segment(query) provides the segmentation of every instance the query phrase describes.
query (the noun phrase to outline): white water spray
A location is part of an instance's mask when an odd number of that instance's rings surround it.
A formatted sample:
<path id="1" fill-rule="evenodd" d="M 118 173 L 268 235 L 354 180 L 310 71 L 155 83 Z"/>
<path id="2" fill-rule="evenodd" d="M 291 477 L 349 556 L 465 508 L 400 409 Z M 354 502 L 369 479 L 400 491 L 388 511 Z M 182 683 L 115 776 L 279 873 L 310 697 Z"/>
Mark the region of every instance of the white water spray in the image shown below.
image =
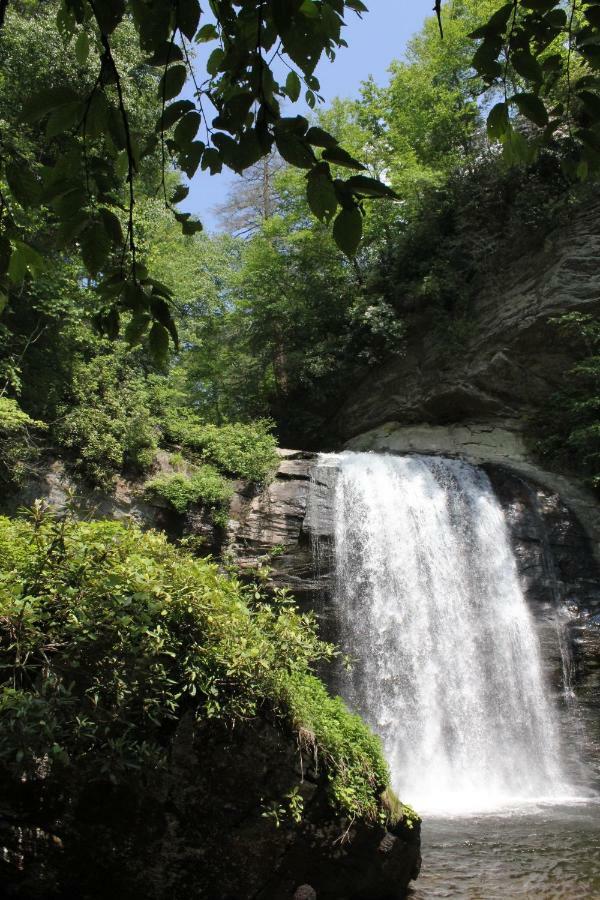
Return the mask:
<path id="1" fill-rule="evenodd" d="M 406 457 L 345 453 L 320 457 L 319 465 L 338 469 L 334 500 L 335 584 L 334 599 L 342 647 L 355 658 L 355 665 L 339 687 L 351 706 L 361 712 L 382 738 L 398 794 L 421 811 L 451 813 L 498 810 L 536 801 L 558 802 L 572 794 L 565 772 L 559 737 L 558 717 L 545 682 L 534 624 L 522 592 L 502 510 L 484 472 L 463 462 L 432 457 Z"/>

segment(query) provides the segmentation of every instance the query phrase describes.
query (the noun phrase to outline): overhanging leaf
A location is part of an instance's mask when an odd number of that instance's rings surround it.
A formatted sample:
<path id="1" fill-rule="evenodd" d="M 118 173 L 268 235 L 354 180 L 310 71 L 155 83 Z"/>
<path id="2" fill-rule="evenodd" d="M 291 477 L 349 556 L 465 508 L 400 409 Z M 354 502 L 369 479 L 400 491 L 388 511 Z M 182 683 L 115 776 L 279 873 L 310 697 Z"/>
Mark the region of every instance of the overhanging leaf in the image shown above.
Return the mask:
<path id="1" fill-rule="evenodd" d="M 357 207 L 352 209 L 342 209 L 335 219 L 333 227 L 333 236 L 335 241 L 338 246 L 347 256 L 351 257 L 355 255 L 361 240 L 363 226 L 362 215 Z"/>
<path id="2" fill-rule="evenodd" d="M 327 167 L 320 165 L 307 174 L 307 200 L 314 215 L 321 221 L 329 223 L 335 214 L 338 204 L 334 187 Z"/>
<path id="3" fill-rule="evenodd" d="M 350 177 L 345 183 L 352 192 L 361 196 L 373 198 L 398 199 L 398 195 L 393 189 L 376 179 L 366 176 L 359 175 Z"/>
<path id="4" fill-rule="evenodd" d="M 491 140 L 500 140 L 510 127 L 510 122 L 508 114 L 508 105 L 504 102 L 498 102 L 491 110 L 487 119 L 487 131 L 488 135 Z"/>
<path id="5" fill-rule="evenodd" d="M 532 93 L 520 93 L 513 96 L 510 100 L 516 104 L 521 114 L 540 127 L 545 127 L 548 123 L 548 113 L 542 100 L 536 95 Z"/>
<path id="6" fill-rule="evenodd" d="M 172 99 L 180 93 L 186 81 L 187 75 L 187 71 L 185 65 L 177 64 L 167 69 L 160 81 L 158 91 L 158 97 L 167 101 Z"/>
<path id="7" fill-rule="evenodd" d="M 159 322 L 155 321 L 153 324 L 149 334 L 149 347 L 153 357 L 158 364 L 164 364 L 168 358 L 169 344 L 169 334 L 167 329 Z"/>
<path id="8" fill-rule="evenodd" d="M 338 146 L 329 147 L 323 151 L 322 158 L 327 161 L 334 164 L 352 169 L 365 170 L 365 166 L 355 159 L 346 151 L 342 148 Z"/>

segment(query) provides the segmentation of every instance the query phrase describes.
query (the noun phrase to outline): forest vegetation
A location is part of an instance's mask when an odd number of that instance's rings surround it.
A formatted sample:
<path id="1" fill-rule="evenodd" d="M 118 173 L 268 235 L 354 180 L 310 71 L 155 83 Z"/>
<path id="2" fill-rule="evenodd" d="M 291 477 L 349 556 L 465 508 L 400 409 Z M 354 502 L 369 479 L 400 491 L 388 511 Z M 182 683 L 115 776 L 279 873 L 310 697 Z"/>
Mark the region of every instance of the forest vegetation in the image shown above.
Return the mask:
<path id="1" fill-rule="evenodd" d="M 276 445 L 324 449 L 336 440 L 329 427 L 333 412 L 370 369 L 404 352 L 407 335 L 425 316 L 449 354 L 461 354 L 473 299 L 500 264 L 509 266 L 593 198 L 600 151 L 599 4 L 585 1 L 569 12 L 550 0 L 499 4 L 497 0 L 448 0 L 409 44 L 404 59 L 391 62 L 387 84 L 364 80 L 358 97 L 320 99 L 315 60 L 342 47 L 341 17 L 365 12 L 361 1 L 294 2 L 291 25 L 278 4 L 210 3 L 214 14 L 205 25 L 196 1 L 13 0 L 0 3 L 0 483 L 4 492 L 16 491 L 47 458 L 59 456 L 82 485 L 109 493 L 123 475 L 180 514 L 194 504 L 206 507 L 216 528 L 225 523 L 233 479 L 263 484 L 277 467 Z M 0 520 L 1 777 L 28 824 L 51 833 L 59 821 L 76 850 L 77 793 L 90 777 L 127 784 L 139 797 L 168 762 L 178 721 L 189 710 L 201 727 L 269 715 L 294 735 L 309 734 L 327 769 L 331 804 L 342 815 L 385 821 L 389 777 L 378 741 L 314 675 L 335 653 L 288 597 L 274 597 L 158 534 L 111 523 L 58 518 L 39 505 L 21 518 Z M 594 485 L 600 483 L 600 332 L 594 319 L 577 315 L 556 322 L 557 333 L 574 345 L 579 361 L 552 402 L 531 424 L 531 439 L 548 463 L 577 470 Z M 219 214 L 227 227 L 212 235 L 178 207 L 198 166 L 217 175 L 224 164 L 240 174 Z M 180 98 L 203 44 L 211 44 L 205 81 Z M 271 47 L 291 62 L 271 71 L 262 58 Z M 310 109 L 307 119 L 292 112 L 301 94 Z M 173 472 L 158 471 L 158 453 L 168 454 Z"/>

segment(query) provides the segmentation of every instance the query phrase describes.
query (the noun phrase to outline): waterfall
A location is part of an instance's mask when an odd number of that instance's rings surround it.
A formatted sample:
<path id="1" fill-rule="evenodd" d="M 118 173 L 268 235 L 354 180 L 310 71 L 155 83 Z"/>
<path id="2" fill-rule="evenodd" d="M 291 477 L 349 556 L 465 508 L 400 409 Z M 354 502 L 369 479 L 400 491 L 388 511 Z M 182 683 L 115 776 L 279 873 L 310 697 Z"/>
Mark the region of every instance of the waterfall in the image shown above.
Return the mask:
<path id="1" fill-rule="evenodd" d="M 457 814 L 514 807 L 529 802 L 560 801 L 572 794 L 565 772 L 555 701 L 545 683 L 535 626 L 521 589 L 502 509 L 484 471 L 460 461 L 431 457 L 401 457 L 359 453 L 320 456 L 319 468 L 336 469 L 333 505 L 334 555 L 334 602 L 339 644 L 354 659 L 349 673 L 340 676 L 339 689 L 351 707 L 360 712 L 382 738 L 396 792 L 421 811 Z"/>

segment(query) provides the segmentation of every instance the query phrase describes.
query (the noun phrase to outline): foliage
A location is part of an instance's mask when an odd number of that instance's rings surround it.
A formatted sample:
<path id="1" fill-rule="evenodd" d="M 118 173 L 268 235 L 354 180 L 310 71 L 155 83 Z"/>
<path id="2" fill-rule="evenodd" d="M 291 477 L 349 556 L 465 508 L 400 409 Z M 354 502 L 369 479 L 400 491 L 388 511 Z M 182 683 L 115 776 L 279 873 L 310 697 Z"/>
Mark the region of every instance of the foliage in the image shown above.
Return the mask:
<path id="1" fill-rule="evenodd" d="M 277 468 L 278 458 L 275 451 L 277 443 L 272 434 L 273 424 L 266 420 L 256 420 L 249 424 L 237 423 L 218 426 L 211 424 L 205 425 L 185 442 L 190 447 L 202 453 L 203 457 L 215 462 L 222 470 L 234 476 L 253 482 L 262 482 Z"/>
<path id="2" fill-rule="evenodd" d="M 287 683 L 287 701 L 294 724 L 305 747 L 320 753 L 323 762 L 328 771 L 332 794 L 339 806 L 353 816 L 364 816 L 375 820 L 378 813 L 378 798 L 389 782 L 389 775 L 379 739 L 367 730 L 360 717 L 349 714 L 341 698 L 331 698 L 321 682 L 316 677 L 303 675 L 291 676 Z"/>
<path id="3" fill-rule="evenodd" d="M 231 486 L 213 466 L 204 465 L 195 469 L 188 475 L 178 473 L 159 476 L 147 482 L 145 488 L 147 495 L 167 501 L 178 513 L 185 513 L 189 506 L 193 504 L 202 504 L 217 510 L 223 507 L 230 498 L 232 491 Z"/>
<path id="4" fill-rule="evenodd" d="M 24 223 L 43 208 L 50 208 L 60 226 L 45 237 L 52 248 L 61 253 L 81 252 L 81 259 L 99 294 L 106 333 L 118 334 L 122 315 L 133 318 L 136 338 L 147 333 L 151 351 L 159 362 L 166 357 L 170 338 L 177 344 L 171 289 L 149 274 L 138 248 L 136 200 L 145 162 L 160 154 L 160 183 L 165 206 L 171 209 L 186 236 L 201 230 L 201 224 L 175 207 L 187 196 L 187 188 L 168 179 L 168 160 L 191 178 L 199 167 L 218 173 L 224 165 L 240 174 L 276 149 L 285 161 L 306 171 L 309 198 L 326 192 L 330 200 L 326 209 L 310 201 L 317 217 L 328 222 L 336 215 L 333 235 L 345 253 L 354 254 L 362 231 L 363 200 L 394 195 L 384 184 L 360 177 L 333 180 L 331 165 L 358 170 L 364 168 L 328 132 L 310 126 L 303 116 L 282 116 L 280 103 L 298 100 L 304 82 L 306 102 L 315 105 L 320 87 L 313 71 L 324 52 L 333 60 L 337 48 L 345 43 L 340 35 L 346 13 L 366 10 L 360 0 L 297 0 L 285 10 L 276 2 L 212 5 L 214 21 L 204 21 L 198 0 L 155 0 L 150 6 L 127 0 L 116 4 L 103 0 L 62 0 L 45 8 L 26 7 L 25 17 L 31 26 L 42 20 L 47 45 L 62 44 L 75 80 L 58 68 L 44 85 L 26 85 L 15 132 L 3 132 L 0 268 L 2 306 L 29 276 L 37 277 L 43 269 L 43 256 Z M 155 84 L 153 123 L 139 117 L 135 101 L 139 83 Z M 21 13 L 4 3 L 0 32 L 4 56 Z M 191 62 L 193 43 L 212 45 L 199 85 Z M 38 138 L 44 128 L 44 162 L 33 162 L 23 143 Z M 280 84 L 272 62 L 285 62 L 286 81 Z M 194 88 L 192 100 L 179 98 L 189 78 Z M 124 39 L 134 56 L 120 56 Z"/>
<path id="5" fill-rule="evenodd" d="M 278 458 L 276 452 L 277 443 L 272 433 L 273 423 L 267 420 L 258 419 L 250 423 L 230 423 L 218 426 L 211 423 L 205 423 L 190 410 L 180 409 L 170 410 L 166 409 L 165 430 L 169 438 L 186 449 L 217 465 L 221 470 L 229 475 L 253 482 L 263 482 L 276 467 Z"/>
<path id="6" fill-rule="evenodd" d="M 531 424 L 537 452 L 552 466 L 573 471 L 596 489 L 600 488 L 600 324 L 593 315 L 585 313 L 572 313 L 551 321 L 578 362 L 563 375 L 561 388 L 550 398 L 546 407 L 538 411 Z"/>
<path id="7" fill-rule="evenodd" d="M 149 407 L 149 394 L 140 366 L 136 364 L 135 355 L 121 344 L 121 348 L 105 347 L 103 353 L 97 353 L 88 361 L 81 358 L 74 360 L 71 383 L 58 409 L 59 416 L 54 432 L 60 445 L 70 454 L 77 469 L 94 484 L 109 489 L 116 476 L 125 470 L 140 474 L 152 466 L 158 441 L 158 424 Z"/>
<path id="8" fill-rule="evenodd" d="M 21 409 L 15 400 L 4 396 L 0 396 L 0 482 L 12 485 L 18 484 L 24 477 L 36 454 L 35 446 L 32 439 L 36 430 L 44 429 L 44 423 L 33 419 Z"/>
<path id="9" fill-rule="evenodd" d="M 596 0 L 564 3 L 559 0 L 513 0 L 496 9 L 487 22 L 472 32 L 471 37 L 480 41 L 472 63 L 489 88 L 501 96 L 488 113 L 487 125 L 489 137 L 501 142 L 505 159 L 510 163 L 531 161 L 540 147 L 557 141 L 564 145 L 564 167 L 569 176 L 585 180 L 589 171 L 597 171 L 600 163 L 600 100 L 598 74 L 600 67 L 600 15 Z M 533 138 L 529 141 L 518 124 L 519 116 L 527 120 Z"/>
<path id="10" fill-rule="evenodd" d="M 305 739 L 309 736 L 330 777 L 333 798 L 343 811 L 372 819 L 378 813 L 377 797 L 389 782 L 379 743 L 356 716 L 349 715 L 340 700 L 331 699 L 309 669 L 317 660 L 330 658 L 334 649 L 317 638 L 313 618 L 300 613 L 284 596 L 266 604 L 257 591 L 219 573 L 217 565 L 189 556 L 169 545 L 164 536 L 109 522 L 79 523 L 54 519 L 39 505 L 32 511 L 31 522 L 0 519 L 0 652 L 3 674 L 0 707 L 0 766 L 15 784 L 38 783 L 47 792 L 58 783 L 68 795 L 69 783 L 108 778 L 144 787 L 168 761 L 170 747 L 180 717 L 187 711 L 198 725 L 216 720 L 232 722 L 258 715 L 266 704 Z"/>

